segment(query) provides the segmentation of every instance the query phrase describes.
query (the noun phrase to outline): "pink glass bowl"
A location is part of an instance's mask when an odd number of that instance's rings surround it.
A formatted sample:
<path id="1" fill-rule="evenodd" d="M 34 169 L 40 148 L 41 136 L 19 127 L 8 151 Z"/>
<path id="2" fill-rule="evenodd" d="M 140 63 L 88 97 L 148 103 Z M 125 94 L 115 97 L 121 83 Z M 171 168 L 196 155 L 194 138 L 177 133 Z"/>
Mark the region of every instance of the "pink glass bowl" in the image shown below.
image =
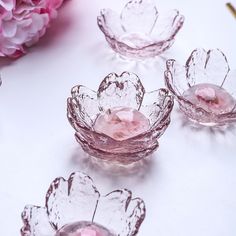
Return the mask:
<path id="1" fill-rule="evenodd" d="M 73 88 L 71 93 L 72 97 L 68 98 L 68 107 L 67 114 L 69 122 L 76 131 L 75 136 L 85 152 L 92 156 L 108 161 L 126 165 L 138 161 L 154 152 L 159 147 L 158 138 L 164 133 L 170 122 L 170 116 L 173 106 L 173 98 L 167 89 L 160 89 L 150 92 L 146 92 L 138 76 L 132 73 L 127 72 L 123 72 L 120 76 L 114 73 L 109 74 L 101 83 L 97 92 L 91 90 L 85 87 L 80 85 Z M 94 129 L 94 124 L 99 116 L 116 107 L 125 107 L 133 109 L 141 113 L 148 119 L 150 126 L 146 131 L 124 140 L 118 140 L 109 136 L 104 133 L 98 132 Z"/>
<path id="2" fill-rule="evenodd" d="M 184 18 L 176 9 L 160 16 L 153 0 L 130 0 L 125 6 L 120 15 L 109 9 L 103 9 L 97 19 L 98 25 L 101 30 L 104 34 L 107 41 L 111 48 L 116 52 L 122 55 L 133 58 L 145 58 L 157 56 L 172 46 L 176 35 L 181 28 L 184 22 Z"/>
<path id="3" fill-rule="evenodd" d="M 83 235 L 90 236 L 132 236 L 136 235 L 145 217 L 145 203 L 139 198 L 132 199 L 132 195 L 131 191 L 124 189 L 114 191 L 102 197 L 90 177 L 80 172 L 76 172 L 71 174 L 68 180 L 61 178 L 56 178 L 52 183 L 47 191 L 45 207 L 42 207 L 30 205 L 26 206 L 22 214 L 23 226 L 21 230 L 21 236 L 79 236 Z"/>
<path id="4" fill-rule="evenodd" d="M 176 61 L 171 59 L 167 61 L 167 70 L 165 73 L 165 79 L 167 87 L 175 97 L 179 104 L 181 111 L 191 120 L 198 124 L 206 126 L 219 126 L 236 121 L 236 75 L 235 71 L 230 71 L 230 69 L 225 55 L 218 49 L 206 51 L 203 49 L 195 49 L 191 54 L 186 63 L 185 66 L 178 65 Z"/>

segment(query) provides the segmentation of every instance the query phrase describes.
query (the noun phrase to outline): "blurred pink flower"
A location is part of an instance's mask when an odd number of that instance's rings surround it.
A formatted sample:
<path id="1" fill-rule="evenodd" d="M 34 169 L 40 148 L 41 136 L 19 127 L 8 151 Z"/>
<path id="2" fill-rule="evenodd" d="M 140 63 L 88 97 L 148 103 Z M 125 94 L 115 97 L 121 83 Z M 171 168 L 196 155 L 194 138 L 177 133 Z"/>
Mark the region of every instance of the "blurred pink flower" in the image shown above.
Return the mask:
<path id="1" fill-rule="evenodd" d="M 52 19 L 56 18 L 57 14 L 57 10 L 62 4 L 63 0 L 0 0 L 0 57 L 9 57 L 16 58 L 20 56 L 25 53 L 25 47 L 28 47 L 36 43 L 45 33 Z"/>

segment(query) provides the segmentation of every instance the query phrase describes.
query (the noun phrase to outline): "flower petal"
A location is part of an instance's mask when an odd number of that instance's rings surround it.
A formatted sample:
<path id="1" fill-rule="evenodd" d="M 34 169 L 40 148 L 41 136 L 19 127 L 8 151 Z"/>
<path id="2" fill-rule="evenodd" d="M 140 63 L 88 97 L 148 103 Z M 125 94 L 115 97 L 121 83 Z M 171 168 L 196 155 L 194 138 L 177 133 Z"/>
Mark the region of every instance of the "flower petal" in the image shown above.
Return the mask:
<path id="1" fill-rule="evenodd" d="M 1 29 L 0 38 L 1 43 L 0 48 L 1 56 L 6 56 L 13 57 L 20 56 L 19 50 L 26 52 L 23 48 L 31 46 L 34 44 L 45 34 L 46 30 L 49 26 L 50 21 L 56 16 L 57 8 L 62 4 L 63 0 L 22 0 L 17 1 L 15 0 L 0 0 L 0 19 Z M 13 51 L 12 48 L 18 49 Z M 8 46 L 10 43 L 10 47 Z"/>
<path id="2" fill-rule="evenodd" d="M 15 7 L 16 3 L 16 1 L 14 0 L 0 0 L 0 7 L 2 7 L 9 11 L 10 11 Z"/>
<path id="3" fill-rule="evenodd" d="M 122 106 L 126 107 L 130 107 L 134 108 L 138 110 L 141 105 L 142 101 L 145 91 L 143 86 L 138 76 L 132 73 L 127 72 L 123 72 L 120 76 L 114 73 L 109 74 L 101 83 L 98 90 L 98 95 L 99 103 L 102 109 L 105 110 L 109 109 L 109 108 Z"/>
<path id="4" fill-rule="evenodd" d="M 136 235 L 143 220 L 145 216 L 145 207 L 144 202 L 140 199 L 132 199 L 132 195 L 130 191 L 123 189 L 125 190 L 116 190 L 101 198 L 99 201 L 94 220 L 94 222 L 104 225 L 110 228 L 114 234 L 121 236 L 131 236 Z"/>
<path id="5" fill-rule="evenodd" d="M 38 33 L 43 27 L 47 27 L 46 26 L 49 22 L 48 15 L 46 14 L 38 14 L 34 13 L 31 15 L 32 23 L 29 28 L 30 34 L 34 35 Z"/>
<path id="6" fill-rule="evenodd" d="M 24 236 L 54 236 L 55 232 L 49 222 L 49 219 L 46 210 L 47 209 L 43 207 L 31 206 L 26 206 L 22 214 L 22 218 L 24 225 L 21 230 L 21 235 Z"/>
<path id="7" fill-rule="evenodd" d="M 155 24 L 158 17 L 158 13 L 157 9 L 153 0 L 130 0 L 126 5 L 123 10 L 121 14 L 121 20 L 124 31 L 129 32 L 136 32 L 145 34 L 149 34 L 152 30 Z"/>
<path id="8" fill-rule="evenodd" d="M 203 83 L 212 83 L 218 85 L 218 86 L 222 86 L 229 71 L 229 66 L 226 58 L 224 54 L 218 49 L 217 49 L 206 51 L 203 49 L 195 49 L 190 56 L 186 63 L 187 73 L 187 79 L 189 80 L 189 84 L 192 86 L 196 84 Z"/>
<path id="9" fill-rule="evenodd" d="M 46 201 L 46 206 L 50 221 L 53 226 L 57 230 L 66 224 L 76 222 L 81 220 L 86 221 L 91 221 L 93 217 L 96 206 L 100 195 L 93 183 L 92 179 L 88 176 L 79 172 L 77 172 L 70 175 L 69 179 L 67 181 L 62 178 L 58 178 L 54 180 L 49 189 L 47 194 Z"/>
<path id="10" fill-rule="evenodd" d="M 49 9 L 58 9 L 62 4 L 64 0 L 49 0 L 51 1 L 46 1 L 48 5 Z"/>
<path id="11" fill-rule="evenodd" d="M 15 21 L 4 21 L 1 26 L 2 26 L 2 33 L 4 37 L 13 37 L 16 33 L 17 29 L 17 25 Z"/>

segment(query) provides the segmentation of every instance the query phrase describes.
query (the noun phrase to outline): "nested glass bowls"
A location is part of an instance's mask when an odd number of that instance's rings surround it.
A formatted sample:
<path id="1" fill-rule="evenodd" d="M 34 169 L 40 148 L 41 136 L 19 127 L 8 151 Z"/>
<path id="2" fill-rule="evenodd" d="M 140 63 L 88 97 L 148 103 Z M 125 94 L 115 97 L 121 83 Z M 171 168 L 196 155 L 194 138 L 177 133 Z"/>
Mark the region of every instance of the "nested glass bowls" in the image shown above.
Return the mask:
<path id="1" fill-rule="evenodd" d="M 124 189 L 116 190 L 102 197 L 90 177 L 80 172 L 76 172 L 71 174 L 68 180 L 61 178 L 56 178 L 52 183 L 47 191 L 45 207 L 42 207 L 30 205 L 26 206 L 22 214 L 22 218 L 24 225 L 21 230 L 21 236 L 78 236 L 82 235 L 95 236 L 135 236 L 137 233 L 145 217 L 145 203 L 139 198 L 132 199 L 132 195 L 131 191 Z"/>
<path id="2" fill-rule="evenodd" d="M 167 87 L 175 97 L 179 104 L 181 110 L 188 118 L 196 123 L 206 126 L 221 126 L 236 121 L 236 75 L 235 71 L 230 71 L 230 69 L 225 55 L 218 49 L 206 51 L 203 49 L 195 49 L 191 54 L 187 61 L 185 66 L 181 66 L 174 60 L 167 60 L 167 70 L 165 73 L 165 79 Z"/>
<path id="3" fill-rule="evenodd" d="M 98 25 L 101 30 L 104 34 L 107 41 L 111 48 L 116 52 L 122 55 L 133 58 L 145 58 L 157 56 L 172 46 L 176 35 L 181 28 L 184 22 L 184 18 L 177 10 L 173 10 L 166 14 L 160 15 L 155 5 L 154 0 L 130 0 L 125 6 L 120 15 L 110 9 L 103 9 L 97 19 Z"/>
<path id="4" fill-rule="evenodd" d="M 146 92 L 138 76 L 132 73 L 127 72 L 123 72 L 120 76 L 114 73 L 109 74 L 101 83 L 97 92 L 91 90 L 83 86 L 79 85 L 72 88 L 71 96 L 68 100 L 67 114 L 69 122 L 76 131 L 75 135 L 76 139 L 80 144 L 85 152 L 94 157 L 111 162 L 123 164 L 129 164 L 138 161 L 154 152 L 159 146 L 158 141 L 159 137 L 164 133 L 170 122 L 170 116 L 173 106 L 173 99 L 167 89 L 160 89 L 150 92 Z M 104 125 L 105 122 L 100 122 L 101 116 L 103 121 L 106 120 L 108 125 L 111 117 L 112 124 L 120 129 L 121 134 L 111 136 L 110 132 L 117 132 L 116 128 L 113 130 L 109 129 L 109 125 L 104 128 L 104 132 L 95 130 L 96 122 Z M 132 128 L 133 135 L 126 135 L 130 125 Z M 123 111 L 123 109 L 127 109 L 128 113 Z M 119 114 L 115 114 L 118 108 Z M 143 124 L 147 129 L 143 129 Z M 137 129 L 141 132 L 136 133 Z M 137 128 L 136 125 L 140 126 Z"/>

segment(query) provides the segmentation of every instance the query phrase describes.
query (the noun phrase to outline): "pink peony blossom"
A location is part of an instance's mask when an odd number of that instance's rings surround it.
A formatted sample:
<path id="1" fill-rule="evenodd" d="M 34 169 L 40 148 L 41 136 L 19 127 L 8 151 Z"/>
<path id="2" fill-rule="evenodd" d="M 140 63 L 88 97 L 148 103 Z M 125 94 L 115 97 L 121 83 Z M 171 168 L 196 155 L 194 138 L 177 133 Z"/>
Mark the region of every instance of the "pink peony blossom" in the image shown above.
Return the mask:
<path id="1" fill-rule="evenodd" d="M 63 0 L 0 0 L 0 57 L 9 57 L 16 58 L 20 56 L 25 53 L 25 48 L 30 46 L 34 44 L 45 34 L 46 30 L 49 26 L 50 21 L 57 17 L 57 10 L 62 4 Z"/>

